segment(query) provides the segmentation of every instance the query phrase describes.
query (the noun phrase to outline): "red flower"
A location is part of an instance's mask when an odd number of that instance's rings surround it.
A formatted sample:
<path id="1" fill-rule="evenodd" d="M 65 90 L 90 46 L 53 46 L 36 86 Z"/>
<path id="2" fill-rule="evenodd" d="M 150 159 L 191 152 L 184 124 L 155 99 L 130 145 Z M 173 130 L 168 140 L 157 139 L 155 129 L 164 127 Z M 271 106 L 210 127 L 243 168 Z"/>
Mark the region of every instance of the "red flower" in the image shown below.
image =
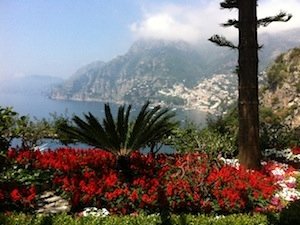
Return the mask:
<path id="1" fill-rule="evenodd" d="M 105 184 L 109 187 L 113 187 L 117 182 L 118 181 L 118 177 L 117 177 L 116 173 L 111 173 L 106 177 L 105 182 Z"/>
<path id="2" fill-rule="evenodd" d="M 7 157 L 10 159 L 12 159 L 16 157 L 17 153 L 15 149 L 9 149 L 7 152 Z"/>
<path id="3" fill-rule="evenodd" d="M 136 190 L 134 190 L 129 197 L 129 198 L 132 202 L 136 202 L 134 201 L 138 200 L 138 194 Z"/>
<path id="4" fill-rule="evenodd" d="M 31 202 L 35 199 L 36 195 L 36 190 L 34 186 L 31 186 L 29 190 L 29 194 L 26 199 L 28 202 Z"/>
<path id="5" fill-rule="evenodd" d="M 20 201 L 22 197 L 21 194 L 17 188 L 13 189 L 14 190 L 10 193 L 11 199 L 15 202 Z"/>
<path id="6" fill-rule="evenodd" d="M 156 199 L 152 196 L 152 197 L 146 194 L 143 194 L 142 197 L 142 201 L 146 203 L 146 204 L 150 204 L 154 202 L 153 201 Z"/>
<path id="7" fill-rule="evenodd" d="M 296 147 L 292 148 L 292 153 L 295 154 L 300 154 L 300 147 Z"/>

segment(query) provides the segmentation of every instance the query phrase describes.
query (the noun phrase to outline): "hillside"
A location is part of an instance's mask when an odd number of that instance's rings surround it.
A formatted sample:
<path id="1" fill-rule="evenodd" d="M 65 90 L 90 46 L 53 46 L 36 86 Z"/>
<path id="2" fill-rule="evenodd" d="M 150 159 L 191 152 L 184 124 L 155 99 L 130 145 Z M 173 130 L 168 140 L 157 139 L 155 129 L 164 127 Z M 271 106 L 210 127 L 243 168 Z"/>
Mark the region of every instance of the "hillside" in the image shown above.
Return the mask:
<path id="1" fill-rule="evenodd" d="M 108 62 L 104 63 L 98 61 L 78 70 L 69 80 L 53 89 L 50 95 L 52 99 L 61 99 L 85 101 L 106 101 L 124 103 L 122 102 L 140 104 L 149 99 L 153 102 L 157 102 L 165 104 L 199 109 L 212 112 L 219 110 L 236 98 L 236 89 L 237 77 L 231 75 L 237 63 L 237 52 L 232 50 L 218 47 L 209 42 L 195 46 L 189 44 L 181 41 L 174 42 L 170 42 L 159 40 L 141 40 L 134 43 L 125 55 L 119 56 Z M 275 35 L 262 34 L 259 38 L 260 42 L 265 46 L 259 53 L 260 59 L 260 71 L 262 71 L 274 60 L 276 56 L 290 48 L 300 45 L 300 40 L 296 38 L 300 33 L 300 28 Z M 217 88 L 212 87 L 217 84 Z"/>
<path id="2" fill-rule="evenodd" d="M 165 102 L 169 100 L 159 94 L 159 90 L 167 88 L 171 88 L 174 84 L 183 83 L 186 87 L 191 87 L 200 80 L 204 78 L 212 68 L 209 67 L 201 54 L 186 43 L 182 42 L 150 41 L 146 41 L 142 40 L 134 43 L 127 53 L 112 60 L 106 63 L 94 63 L 78 71 L 66 82 L 52 91 L 51 97 L 57 99 L 87 100 L 92 102 L 92 100 L 122 102 L 142 102 L 151 96 L 152 100 L 159 100 L 163 97 Z M 176 102 L 175 97 L 171 101 Z"/>
<path id="3" fill-rule="evenodd" d="M 265 107 L 271 108 L 274 114 L 285 123 L 294 127 L 300 126 L 300 111 L 299 107 L 300 103 L 300 48 L 294 48 L 284 53 L 277 57 L 273 64 L 267 69 L 267 83 L 262 91 L 261 100 L 261 104 Z"/>

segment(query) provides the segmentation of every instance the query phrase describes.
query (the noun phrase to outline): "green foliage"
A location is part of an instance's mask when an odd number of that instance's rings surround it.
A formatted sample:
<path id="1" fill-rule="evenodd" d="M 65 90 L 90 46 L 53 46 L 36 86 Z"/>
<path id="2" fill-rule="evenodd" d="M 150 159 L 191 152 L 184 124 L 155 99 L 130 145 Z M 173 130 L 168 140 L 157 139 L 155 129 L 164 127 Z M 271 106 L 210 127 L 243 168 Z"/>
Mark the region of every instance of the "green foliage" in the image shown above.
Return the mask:
<path id="1" fill-rule="evenodd" d="M 235 155 L 237 150 L 237 123 L 236 110 L 232 109 L 231 112 L 226 115 L 217 117 L 212 117 L 212 116 L 207 119 L 207 127 L 201 129 L 192 123 L 188 122 L 182 127 L 177 128 L 174 133 L 166 142 L 167 145 L 171 145 L 176 151 L 181 153 L 197 151 L 204 152 L 213 157 L 215 157 L 220 154 L 225 155 L 223 156 L 231 157 Z"/>
<path id="2" fill-rule="evenodd" d="M 52 186 L 52 179 L 54 175 L 54 172 L 50 170 L 44 170 L 32 168 L 28 165 L 24 165 L 16 164 L 12 162 L 9 163 L 11 164 L 7 164 L 4 169 L 2 173 L 0 173 L 0 182 L 7 183 L 15 183 L 24 185 L 29 186 L 33 185 L 39 189 L 39 190 L 43 190 L 44 188 L 48 188 Z"/>
<path id="3" fill-rule="evenodd" d="M 278 113 L 274 113 L 274 111 L 270 108 L 265 107 L 261 106 L 260 109 L 260 144 L 262 150 L 271 148 L 282 149 L 293 146 L 296 146 L 300 144 L 300 134 L 299 129 L 291 127 L 283 123 L 283 119 L 290 113 L 287 111 L 281 112 L 282 116 Z M 293 110 L 292 108 L 289 110 Z"/>
<path id="4" fill-rule="evenodd" d="M 207 122 L 207 128 L 202 130 L 202 146 L 207 146 L 209 151 L 216 151 L 215 155 L 216 154 L 221 154 L 225 156 L 230 157 L 235 156 L 237 152 L 237 139 L 238 129 L 237 110 L 233 105 L 228 111 L 228 113 L 224 115 L 216 117 L 208 117 Z"/>
<path id="5" fill-rule="evenodd" d="M 15 130 L 16 122 L 18 114 L 10 107 L 8 107 L 4 108 L 0 106 L 0 151 L 5 151 L 9 146 L 12 139 L 15 135 Z"/>
<path id="6" fill-rule="evenodd" d="M 136 119 L 132 123 L 130 120 L 131 104 L 126 109 L 125 105 L 119 107 L 117 117 L 116 119 L 113 118 L 109 104 L 105 104 L 105 117 L 102 123 L 91 113 L 85 114 L 85 121 L 76 115 L 73 118 L 74 125 L 63 127 L 61 127 L 61 132 L 71 140 L 78 141 L 106 150 L 118 155 L 126 155 L 133 150 L 138 150 L 143 147 L 150 146 L 152 147 L 162 141 L 163 138 L 170 135 L 178 123 L 172 120 L 176 115 L 168 109 L 164 109 L 159 106 L 157 106 L 152 109 L 148 108 L 150 103 L 146 102 L 142 107 Z"/>
<path id="7" fill-rule="evenodd" d="M 188 121 L 182 126 L 184 127 L 177 127 L 173 132 L 173 134 L 166 139 L 163 140 L 164 144 L 167 145 L 171 146 L 179 153 L 194 152 L 198 147 L 197 139 L 199 138 L 200 132 L 200 128 L 195 125 L 194 123 Z"/>
<path id="8" fill-rule="evenodd" d="M 275 124 L 279 123 L 281 122 L 281 118 L 276 114 L 274 112 L 271 108 L 261 106 L 260 109 L 259 113 L 260 119 L 261 122 L 262 120 L 262 123 Z"/>
<path id="9" fill-rule="evenodd" d="M 51 137 L 55 136 L 54 135 L 51 129 L 51 125 L 50 122 L 45 119 L 38 120 L 38 119 L 31 120 L 29 116 L 21 116 L 16 122 L 16 133 L 17 137 L 21 139 L 22 145 L 21 147 L 24 149 L 31 149 L 40 144 L 43 138 Z"/>
<path id="10" fill-rule="evenodd" d="M 282 225 L 289 225 L 300 224 L 300 218 L 299 214 L 300 210 L 300 200 L 297 200 L 291 203 L 285 208 L 281 211 L 279 220 L 279 224 Z"/>
<path id="11" fill-rule="evenodd" d="M 67 138 L 63 136 L 64 135 L 59 133 L 61 127 L 67 126 L 67 124 L 70 124 L 70 119 L 65 115 L 49 114 L 52 118 L 48 120 L 44 118 L 40 119 L 34 118 L 32 119 L 28 116 L 21 116 L 10 107 L 4 108 L 0 107 L 0 151 L 5 152 L 8 148 L 13 138 L 20 138 L 21 144 L 19 147 L 30 149 L 34 148 L 36 146 L 41 144 L 44 138 L 55 138 L 59 135 L 62 141 L 63 141 Z"/>
<path id="12" fill-rule="evenodd" d="M 229 158 L 235 156 L 237 151 L 236 138 L 229 133 L 220 133 L 216 131 L 208 129 L 205 129 L 201 131 L 200 136 L 197 141 L 200 151 L 205 152 L 214 157 L 221 155 Z"/>
<path id="13" fill-rule="evenodd" d="M 280 86 L 284 80 L 285 80 L 288 75 L 287 67 L 283 59 L 284 54 L 282 54 L 276 58 L 275 62 L 267 71 L 267 81 L 268 85 L 271 90 L 274 90 L 278 87 L 276 86 Z"/>
<path id="14" fill-rule="evenodd" d="M 277 123 L 275 122 L 270 124 L 268 123 L 262 122 L 260 126 L 260 137 L 261 149 L 269 149 L 273 148 L 280 149 L 284 149 L 288 147 L 290 147 L 298 143 L 299 142 L 299 138 L 297 134 L 295 133 L 293 129 L 286 125 L 280 124 L 282 123 Z"/>
<path id="15" fill-rule="evenodd" d="M 49 216 L 50 215 L 39 215 L 33 216 L 22 214 L 13 214 L 8 216 L 0 213 L 0 224 L 7 225 L 14 225 L 18 224 L 27 225 L 45 225 L 43 224 L 52 225 L 99 225 L 97 224 L 106 225 L 157 225 L 162 224 L 161 219 L 159 215 L 149 215 L 127 216 L 89 217 L 75 217 L 65 214 Z M 258 214 L 250 215 L 242 214 L 223 216 L 219 217 L 200 215 L 199 216 L 193 215 L 173 215 L 171 218 L 171 225 L 216 225 L 265 225 L 269 224 L 266 216 Z"/>
<path id="16" fill-rule="evenodd" d="M 59 138 L 60 142 L 66 145 L 72 143 L 74 142 L 64 133 L 66 132 L 62 132 L 63 129 L 71 125 L 72 122 L 70 118 L 67 114 L 68 113 L 57 115 L 59 114 L 53 113 L 51 113 L 50 116 L 51 116 L 50 125 L 51 130 L 50 132 L 52 136 L 52 138 Z"/>
<path id="17" fill-rule="evenodd" d="M 300 175 L 297 175 L 296 178 L 296 188 L 299 192 L 300 190 Z"/>

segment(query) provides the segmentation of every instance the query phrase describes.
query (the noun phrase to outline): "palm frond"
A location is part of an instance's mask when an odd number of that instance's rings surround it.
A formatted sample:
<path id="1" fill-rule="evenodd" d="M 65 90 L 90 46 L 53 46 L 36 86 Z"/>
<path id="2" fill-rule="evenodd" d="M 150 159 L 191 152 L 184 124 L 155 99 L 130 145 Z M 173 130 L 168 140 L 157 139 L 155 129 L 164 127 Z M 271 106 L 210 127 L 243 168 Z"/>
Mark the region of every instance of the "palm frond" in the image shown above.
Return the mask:
<path id="1" fill-rule="evenodd" d="M 116 124 L 112 115 L 109 104 L 105 104 L 105 118 L 103 119 L 103 123 L 106 133 L 107 136 L 110 141 L 112 148 L 117 149 L 115 150 L 120 149 L 120 139 L 118 133 L 116 129 Z"/>
<path id="2" fill-rule="evenodd" d="M 120 148 L 124 148 L 125 149 L 127 148 L 129 128 L 129 117 L 131 109 L 131 105 L 130 104 L 127 108 L 126 112 L 124 115 L 125 106 L 120 106 L 118 111 L 117 128 L 118 133 L 121 145 Z"/>
<path id="3" fill-rule="evenodd" d="M 171 110 L 167 109 L 161 109 L 159 105 L 151 110 L 147 111 L 147 115 L 145 117 L 144 122 L 141 126 L 139 132 L 137 133 L 132 132 L 131 136 L 132 140 L 134 140 L 131 144 L 131 148 L 135 149 L 137 148 L 144 147 L 149 143 L 157 142 L 163 138 L 163 136 L 164 136 L 169 134 L 169 130 L 173 130 L 176 123 L 171 122 L 171 120 L 175 115 L 176 114 L 169 111 Z"/>
<path id="4" fill-rule="evenodd" d="M 117 155 L 126 154 L 133 150 L 137 150 L 150 144 L 152 146 L 160 141 L 164 136 L 169 135 L 174 128 L 179 123 L 171 121 L 176 115 L 168 109 L 163 109 L 159 106 L 149 109 L 150 102 L 148 100 L 142 107 L 136 119 L 132 122 L 129 121 L 131 109 L 131 104 L 126 109 L 125 105 L 119 107 L 116 119 L 113 118 L 109 104 L 105 104 L 105 117 L 102 121 L 102 125 L 99 121 L 92 113 L 84 114 L 84 120 L 77 116 L 74 116 L 72 120 L 74 125 L 65 127 L 62 130 L 70 139 L 88 144 L 111 152 Z"/>

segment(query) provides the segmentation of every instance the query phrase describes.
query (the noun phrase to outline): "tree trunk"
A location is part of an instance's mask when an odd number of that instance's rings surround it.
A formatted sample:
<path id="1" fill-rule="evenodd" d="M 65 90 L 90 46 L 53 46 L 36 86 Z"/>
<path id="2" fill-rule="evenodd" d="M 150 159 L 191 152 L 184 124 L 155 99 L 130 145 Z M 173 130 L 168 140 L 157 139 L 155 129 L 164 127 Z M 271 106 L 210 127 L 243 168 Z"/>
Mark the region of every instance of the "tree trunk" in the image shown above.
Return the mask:
<path id="1" fill-rule="evenodd" d="M 118 171 L 121 176 L 125 181 L 130 183 L 132 181 L 133 177 L 132 171 L 130 167 L 131 165 L 131 160 L 129 155 L 118 155 L 116 161 L 116 167 Z"/>
<path id="2" fill-rule="evenodd" d="M 259 131 L 258 102 L 258 60 L 257 25 L 257 19 L 256 14 L 257 0 L 238 0 L 239 16 L 239 57 L 238 61 L 239 65 L 238 73 L 239 83 L 239 98 L 238 102 L 239 114 L 239 136 L 238 140 L 239 158 L 241 165 L 250 169 L 256 169 L 260 167 L 261 153 L 259 147 Z"/>

